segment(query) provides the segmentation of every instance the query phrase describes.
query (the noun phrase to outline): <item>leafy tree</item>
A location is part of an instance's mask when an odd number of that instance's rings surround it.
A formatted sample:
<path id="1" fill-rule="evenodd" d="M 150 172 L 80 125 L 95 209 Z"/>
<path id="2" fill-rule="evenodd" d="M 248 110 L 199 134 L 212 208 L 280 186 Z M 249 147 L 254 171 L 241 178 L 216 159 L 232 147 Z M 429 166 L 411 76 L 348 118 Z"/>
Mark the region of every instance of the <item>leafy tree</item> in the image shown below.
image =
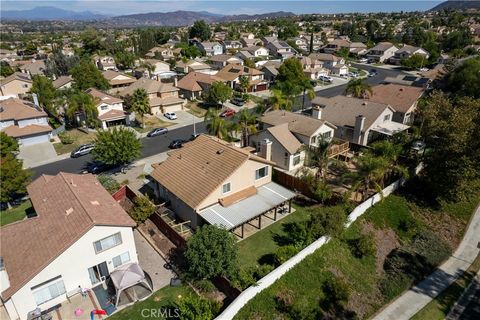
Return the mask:
<path id="1" fill-rule="evenodd" d="M 427 64 L 427 58 L 423 55 L 419 54 L 415 54 L 410 57 L 406 59 L 402 59 L 400 63 L 409 70 L 413 70 L 422 68 L 423 67 Z"/>
<path id="2" fill-rule="evenodd" d="M 277 265 L 281 265 L 296 254 L 299 252 L 298 248 L 293 245 L 285 245 L 287 246 L 282 246 L 277 249 L 275 253 L 275 261 Z"/>
<path id="3" fill-rule="evenodd" d="M 0 132 L 0 153 L 1 157 L 4 157 L 16 151 L 18 151 L 18 145 L 17 140 L 7 135 L 3 132 Z"/>
<path id="4" fill-rule="evenodd" d="M 403 150 L 403 146 L 399 143 L 394 143 L 390 141 L 386 140 L 383 140 L 375 142 L 370 146 L 372 147 L 371 151 L 375 156 L 380 157 L 386 160 L 388 164 L 388 169 L 389 173 L 400 173 L 403 177 L 407 178 L 409 174 L 407 168 L 398 164 L 398 160 Z"/>
<path id="5" fill-rule="evenodd" d="M 331 163 L 331 159 L 328 158 L 328 151 L 330 147 L 330 141 L 319 137 L 318 146 L 314 147 L 303 147 L 306 152 L 306 162 L 308 166 L 316 168 L 315 178 L 315 182 L 318 183 L 319 181 L 324 179 L 327 172 L 329 164 Z"/>
<path id="6" fill-rule="evenodd" d="M 154 213 L 156 209 L 155 205 L 151 202 L 148 196 L 137 196 L 134 201 L 135 202 L 135 206 L 133 208 L 129 213 L 133 220 L 139 224 L 143 223 L 147 219 Z"/>
<path id="7" fill-rule="evenodd" d="M 192 295 L 187 295 L 176 300 L 175 304 L 178 310 L 178 314 L 179 318 L 187 320 L 209 320 L 214 318 L 216 313 L 220 310 L 218 304 L 213 301 L 210 301 L 201 297 Z"/>
<path id="8" fill-rule="evenodd" d="M 82 124 L 78 120 L 82 121 L 82 119 L 77 115 L 81 114 L 86 121 L 87 126 L 95 126 L 99 124 L 97 119 L 98 115 L 98 110 L 93 100 L 92 96 L 84 92 L 78 92 L 71 96 L 68 107 L 66 111 L 66 115 L 70 122 L 76 122 L 78 126 Z"/>
<path id="9" fill-rule="evenodd" d="M 248 140 L 249 136 L 256 133 L 257 131 L 256 122 L 257 124 L 257 119 L 256 115 L 250 112 L 247 108 L 242 108 L 238 114 L 237 112 L 236 118 L 238 121 L 242 135 L 242 146 L 246 146 L 250 145 Z"/>
<path id="10" fill-rule="evenodd" d="M 198 47 L 194 45 L 190 45 L 185 44 L 181 45 L 178 45 L 176 46 L 182 49 L 181 52 L 182 56 L 186 58 L 191 59 L 202 56 L 202 54 Z"/>
<path id="11" fill-rule="evenodd" d="M 123 166 L 128 164 L 140 156 L 141 143 L 137 137 L 135 132 L 128 128 L 122 127 L 115 127 L 108 130 L 99 130 L 94 141 L 95 145 L 94 149 L 92 151 L 93 158 L 106 164 L 111 165 L 121 165 Z"/>
<path id="12" fill-rule="evenodd" d="M 56 91 L 50 79 L 44 76 L 37 75 L 33 77 L 33 82 L 32 87 L 30 91 L 37 94 L 39 103 L 43 108 L 47 109 L 50 113 L 55 114 L 57 113 L 53 105 L 53 101 L 56 95 Z"/>
<path id="13" fill-rule="evenodd" d="M 84 32 L 80 35 L 80 37 L 82 44 L 82 48 L 83 52 L 90 55 L 103 49 L 104 49 L 103 45 L 102 44 L 101 38 L 97 31 L 93 28 L 91 27 L 87 27 Z"/>
<path id="14" fill-rule="evenodd" d="M 14 157 L 13 153 L 7 153 L 6 155 L 1 157 L 0 160 L 1 167 L 0 174 L 0 202 L 9 203 L 13 200 L 26 193 L 26 187 L 29 183 L 31 179 L 31 171 L 22 169 L 22 162 Z M 2 145 L 2 154 L 5 152 Z"/>
<path id="15" fill-rule="evenodd" d="M 131 68 L 134 66 L 135 59 L 136 57 L 133 53 L 125 51 L 121 51 L 123 52 L 117 52 L 115 55 L 115 61 L 120 70 L 125 70 Z"/>
<path id="16" fill-rule="evenodd" d="M 462 49 L 466 46 L 472 43 L 472 37 L 469 31 L 470 30 L 463 29 L 459 29 L 461 30 L 456 30 L 449 33 L 445 36 L 442 42 L 442 46 L 444 50 L 448 52 L 453 50 L 456 49 Z"/>
<path id="17" fill-rule="evenodd" d="M 475 58 L 468 59 L 452 71 L 446 78 L 447 88 L 458 95 L 475 97 L 476 98 L 480 98 L 480 56 Z"/>
<path id="18" fill-rule="evenodd" d="M 25 54 L 23 55 L 29 56 L 37 54 L 38 50 L 37 51 L 37 46 L 33 43 L 31 42 L 27 44 L 23 52 Z"/>
<path id="19" fill-rule="evenodd" d="M 239 77 L 239 84 L 243 91 L 243 92 L 247 92 L 250 87 L 250 82 L 247 76 L 243 76 L 243 75 Z"/>
<path id="20" fill-rule="evenodd" d="M 121 186 L 120 185 L 112 176 L 105 174 L 101 174 L 97 176 L 97 179 L 107 191 L 111 194 L 113 194 L 120 189 Z"/>
<path id="21" fill-rule="evenodd" d="M 312 210 L 308 224 L 311 233 L 314 238 L 318 238 L 322 236 L 338 237 L 342 233 L 347 217 L 345 211 L 342 207 L 325 207 L 320 209 Z"/>
<path id="22" fill-rule="evenodd" d="M 202 41 L 208 40 L 211 36 L 211 32 L 210 28 L 207 23 L 203 20 L 198 20 L 200 21 L 195 21 L 192 27 L 190 28 L 189 35 L 190 38 L 197 38 L 201 40 Z"/>
<path id="23" fill-rule="evenodd" d="M 255 68 L 255 63 L 253 59 L 249 58 L 248 58 L 244 60 L 244 65 L 247 67 L 251 68 Z"/>
<path id="24" fill-rule="evenodd" d="M 373 40 L 377 38 L 377 34 L 380 28 L 380 23 L 376 20 L 371 19 L 366 22 L 365 26 L 368 38 L 371 40 Z"/>
<path id="25" fill-rule="evenodd" d="M 233 93 L 233 91 L 230 86 L 221 82 L 217 81 L 216 80 L 211 86 L 206 94 L 204 94 L 204 99 L 205 101 L 210 103 L 221 104 L 223 108 L 223 103 L 225 102 L 232 97 Z"/>
<path id="26" fill-rule="evenodd" d="M 82 91 L 92 87 L 96 88 L 100 90 L 107 90 L 109 87 L 108 81 L 104 78 L 101 72 L 93 63 L 88 60 L 82 60 L 79 64 L 74 67 L 70 71 L 74 81 L 74 87 L 79 90 Z"/>
<path id="27" fill-rule="evenodd" d="M 282 24 L 282 26 L 278 33 L 278 37 L 281 39 L 285 40 L 289 38 L 296 37 L 299 35 L 298 27 L 290 20 L 284 20 Z"/>
<path id="28" fill-rule="evenodd" d="M 348 283 L 343 279 L 335 275 L 331 274 L 323 284 L 322 287 L 325 297 L 324 303 L 331 308 L 340 308 L 345 307 L 348 301 L 350 294 L 350 289 Z"/>
<path id="29" fill-rule="evenodd" d="M 224 118 L 220 117 L 219 111 L 213 108 L 210 108 L 205 115 L 204 119 L 206 123 L 206 128 L 208 133 L 221 139 L 227 138 L 228 134 L 228 125 Z"/>
<path id="30" fill-rule="evenodd" d="M 365 98 L 373 93 L 371 87 L 362 80 L 364 79 L 351 79 L 347 84 L 347 86 L 345 92 L 348 95 L 352 95 L 353 97 L 360 98 Z"/>
<path id="31" fill-rule="evenodd" d="M 47 76 L 51 76 L 55 75 L 57 77 L 61 76 L 68 75 L 70 71 L 74 66 L 78 65 L 80 61 L 78 56 L 68 56 L 63 54 L 61 48 L 54 48 L 51 55 L 46 61 L 46 70 L 45 72 Z"/>
<path id="32" fill-rule="evenodd" d="M 142 119 L 142 127 L 145 127 L 144 119 L 144 115 L 148 113 L 150 113 L 150 105 L 148 95 L 145 89 L 141 88 L 137 88 L 133 93 L 131 101 L 131 109 L 140 115 Z"/>
<path id="33" fill-rule="evenodd" d="M 297 96 L 303 92 L 304 95 L 303 100 L 303 104 L 305 99 L 305 95 L 308 90 L 310 96 L 313 88 L 309 80 L 304 73 L 302 66 L 299 60 L 295 58 L 289 58 L 280 66 L 278 75 L 276 79 L 275 89 L 279 90 L 288 102 L 286 103 L 293 105 L 294 102 Z"/>
<path id="34" fill-rule="evenodd" d="M 187 272 L 190 278 L 195 279 L 209 279 L 218 276 L 234 277 L 238 272 L 238 254 L 234 236 L 228 230 L 217 227 L 213 225 L 204 225 L 197 230 L 194 235 L 187 240 L 187 248 L 185 252 L 185 256 L 187 268 Z"/>
<path id="35" fill-rule="evenodd" d="M 13 69 L 12 69 L 6 61 L 0 61 L 0 75 L 3 77 L 7 77 L 14 73 Z"/>

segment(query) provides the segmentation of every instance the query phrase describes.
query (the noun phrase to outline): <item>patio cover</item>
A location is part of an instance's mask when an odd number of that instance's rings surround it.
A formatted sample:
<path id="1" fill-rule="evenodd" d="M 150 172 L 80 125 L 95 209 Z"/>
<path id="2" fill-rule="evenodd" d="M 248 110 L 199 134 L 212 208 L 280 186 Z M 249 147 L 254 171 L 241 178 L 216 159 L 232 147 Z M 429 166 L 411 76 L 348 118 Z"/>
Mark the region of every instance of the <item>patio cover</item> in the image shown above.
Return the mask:
<path id="1" fill-rule="evenodd" d="M 370 130 L 374 131 L 390 136 L 391 136 L 397 133 L 408 129 L 410 127 L 409 126 L 399 123 L 391 121 L 389 121 L 389 122 L 378 125 Z"/>
<path id="2" fill-rule="evenodd" d="M 273 182 L 271 182 L 258 188 L 256 194 L 233 204 L 229 206 L 225 207 L 220 204 L 216 204 L 205 209 L 199 212 L 199 215 L 209 223 L 226 229 L 231 230 L 245 223 L 266 212 L 295 197 L 295 193 Z"/>
<path id="3" fill-rule="evenodd" d="M 129 263 L 116 268 L 110 275 L 111 279 L 115 287 L 116 291 L 116 301 L 115 305 L 117 307 L 121 292 L 129 288 L 138 284 L 143 284 L 152 292 L 154 291 L 146 279 L 144 271 L 141 268 L 137 263 Z"/>

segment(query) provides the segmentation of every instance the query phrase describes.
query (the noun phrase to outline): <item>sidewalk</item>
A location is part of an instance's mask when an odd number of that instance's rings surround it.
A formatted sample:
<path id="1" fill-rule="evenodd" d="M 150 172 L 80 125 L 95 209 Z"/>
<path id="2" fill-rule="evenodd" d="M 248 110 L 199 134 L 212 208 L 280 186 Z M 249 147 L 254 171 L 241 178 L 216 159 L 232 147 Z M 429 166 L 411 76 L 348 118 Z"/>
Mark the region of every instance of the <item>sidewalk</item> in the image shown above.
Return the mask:
<path id="1" fill-rule="evenodd" d="M 448 287 L 462 274 L 466 271 L 479 253 L 480 231 L 480 205 L 476 210 L 472 218 L 462 241 L 457 249 L 451 257 L 431 274 L 430 276 L 406 292 L 386 307 L 373 318 L 375 320 L 396 320 L 409 319 L 419 311 Z"/>

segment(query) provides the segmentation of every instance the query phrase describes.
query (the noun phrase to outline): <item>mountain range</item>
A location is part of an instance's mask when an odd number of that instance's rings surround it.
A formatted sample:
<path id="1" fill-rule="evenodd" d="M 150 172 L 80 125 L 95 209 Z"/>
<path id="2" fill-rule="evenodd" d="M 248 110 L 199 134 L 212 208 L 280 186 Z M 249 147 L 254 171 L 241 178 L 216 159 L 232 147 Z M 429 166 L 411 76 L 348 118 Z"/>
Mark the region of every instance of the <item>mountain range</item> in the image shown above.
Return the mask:
<path id="1" fill-rule="evenodd" d="M 450 0 L 441 3 L 430 10 L 431 11 L 438 11 L 451 9 L 454 10 L 459 10 L 476 9 L 480 10 L 480 1 L 478 0 Z"/>
<path id="2" fill-rule="evenodd" d="M 88 11 L 77 12 L 73 11 L 66 10 L 55 7 L 47 7 L 36 7 L 32 9 L 25 10 L 21 10 L 1 11 L 1 18 L 5 20 L 89 20 L 102 19 L 108 17 L 105 15 L 99 14 Z"/>

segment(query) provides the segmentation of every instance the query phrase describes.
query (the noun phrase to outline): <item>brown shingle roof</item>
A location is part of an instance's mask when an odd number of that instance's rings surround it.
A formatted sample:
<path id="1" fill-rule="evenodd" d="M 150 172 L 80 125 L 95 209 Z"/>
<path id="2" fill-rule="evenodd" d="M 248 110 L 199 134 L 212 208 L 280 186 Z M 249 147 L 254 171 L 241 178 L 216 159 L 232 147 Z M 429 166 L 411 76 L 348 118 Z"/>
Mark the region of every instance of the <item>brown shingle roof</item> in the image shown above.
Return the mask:
<path id="1" fill-rule="evenodd" d="M 148 94 L 160 93 L 167 92 L 178 91 L 179 89 L 168 83 L 163 83 L 159 81 L 145 78 L 140 78 L 122 91 L 119 96 L 133 95 L 133 93 L 136 89 L 141 88 L 146 90 Z"/>
<path id="2" fill-rule="evenodd" d="M 41 176 L 31 183 L 27 188 L 34 208 L 38 216 L 4 226 L 0 228 L 0 238 L 2 245 L 2 254 L 10 282 L 10 287 L 2 292 L 2 298 L 7 299 L 17 291 L 80 238 L 94 226 L 113 226 L 134 227 L 135 223 L 121 207 L 91 174 L 81 175 L 60 172 L 55 176 Z"/>
<path id="3" fill-rule="evenodd" d="M 288 123 L 284 123 L 279 125 L 268 128 L 267 129 L 272 135 L 290 154 L 294 154 L 301 148 L 301 144 L 299 140 L 290 132 Z"/>
<path id="4" fill-rule="evenodd" d="M 43 111 L 36 108 L 34 104 L 28 101 L 23 100 L 16 98 L 9 98 L 0 102 L 0 121 L 11 120 L 18 120 L 43 117 L 47 117 L 47 114 Z"/>
<path id="5" fill-rule="evenodd" d="M 276 110 L 264 114 L 261 118 L 261 122 L 266 123 L 272 126 L 276 126 L 281 124 L 288 123 L 288 128 L 291 132 L 310 137 L 323 125 L 326 124 L 334 128 L 336 128 L 331 123 L 327 123 L 325 120 L 321 120 L 299 114 L 281 110 Z"/>
<path id="6" fill-rule="evenodd" d="M 126 117 L 126 113 L 125 112 L 120 110 L 113 109 L 105 113 L 100 116 L 98 116 L 98 119 L 103 121 L 106 120 L 124 118 Z"/>
<path id="7" fill-rule="evenodd" d="M 264 73 L 256 69 L 234 64 L 229 64 L 217 72 L 216 77 L 217 77 L 221 78 L 227 81 L 231 81 L 243 75 L 250 75 L 250 76 L 263 74 Z"/>
<path id="8" fill-rule="evenodd" d="M 18 138 L 28 136 L 44 133 L 51 132 L 52 128 L 48 125 L 42 125 L 32 124 L 23 127 L 19 127 L 16 125 L 12 125 L 6 128 L 4 131 L 7 135 L 14 138 Z"/>
<path id="9" fill-rule="evenodd" d="M 61 76 L 59 77 L 55 80 L 52 83 L 54 87 L 55 88 L 57 89 L 74 80 L 73 79 L 70 75 L 66 76 Z"/>
<path id="10" fill-rule="evenodd" d="M 108 81 L 110 85 L 130 84 L 135 82 L 136 80 L 135 78 L 125 74 L 111 70 L 107 70 L 102 72 L 103 77 Z M 128 79 L 114 79 L 119 76 L 125 77 Z"/>
<path id="11" fill-rule="evenodd" d="M 424 91 L 423 88 L 416 87 L 410 86 L 406 86 L 395 84 L 380 84 L 382 85 L 373 86 L 372 88 L 373 94 L 369 98 L 370 101 L 377 102 L 390 105 L 396 111 L 404 113 L 408 111 L 412 106 L 422 95 Z"/>
<path id="12" fill-rule="evenodd" d="M 170 152 L 167 160 L 159 164 L 154 170 L 151 175 L 159 184 L 163 186 L 193 209 L 197 209 L 201 202 L 217 188 L 243 164 L 249 159 L 266 163 L 273 164 L 271 162 L 240 149 L 232 146 L 221 140 L 204 135 L 199 135 L 195 140 L 184 145 L 183 148 Z"/>
<path id="13" fill-rule="evenodd" d="M 11 75 L 1 80 L 0 81 L 0 85 L 2 85 L 2 86 L 12 81 L 17 80 L 29 83 L 33 83 L 28 74 L 23 73 L 19 72 L 16 72 Z"/>
<path id="14" fill-rule="evenodd" d="M 97 89 L 93 88 L 90 88 L 85 91 L 88 93 L 94 98 L 94 102 L 96 103 L 96 106 L 98 106 L 102 103 L 105 103 L 110 105 L 114 104 L 121 103 L 124 101 L 120 99 L 112 96 Z"/>
<path id="15" fill-rule="evenodd" d="M 214 81 L 224 81 L 224 80 L 213 75 L 206 74 L 197 72 L 191 72 L 177 82 L 177 87 L 184 90 L 191 91 L 202 91 L 203 89 L 201 85 L 202 83 L 211 85 Z"/>

